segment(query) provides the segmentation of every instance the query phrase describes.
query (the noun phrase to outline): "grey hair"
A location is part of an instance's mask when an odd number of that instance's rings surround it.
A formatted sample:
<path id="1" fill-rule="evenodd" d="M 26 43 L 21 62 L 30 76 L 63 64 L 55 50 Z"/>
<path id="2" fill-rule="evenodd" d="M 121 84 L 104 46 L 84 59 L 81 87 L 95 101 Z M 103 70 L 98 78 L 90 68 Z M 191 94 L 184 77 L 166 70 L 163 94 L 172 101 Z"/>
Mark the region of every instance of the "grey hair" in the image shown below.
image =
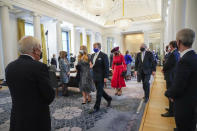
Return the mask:
<path id="1" fill-rule="evenodd" d="M 176 40 L 179 41 L 181 41 L 182 44 L 187 47 L 191 47 L 195 39 L 195 33 L 192 29 L 187 28 L 180 30 L 177 34 L 176 36 Z"/>
<path id="2" fill-rule="evenodd" d="M 96 45 L 97 45 L 100 50 L 101 48 L 101 43 L 97 42 L 93 44 Z"/>
<path id="3" fill-rule="evenodd" d="M 143 43 L 141 46 L 142 46 L 146 49 L 147 49 L 147 45 Z"/>
<path id="4" fill-rule="evenodd" d="M 24 37 L 18 42 L 19 46 L 18 44 L 18 49 L 21 54 L 32 53 L 33 51 L 33 49 L 41 47 L 40 42 L 37 38 L 30 36 L 26 36 Z"/>

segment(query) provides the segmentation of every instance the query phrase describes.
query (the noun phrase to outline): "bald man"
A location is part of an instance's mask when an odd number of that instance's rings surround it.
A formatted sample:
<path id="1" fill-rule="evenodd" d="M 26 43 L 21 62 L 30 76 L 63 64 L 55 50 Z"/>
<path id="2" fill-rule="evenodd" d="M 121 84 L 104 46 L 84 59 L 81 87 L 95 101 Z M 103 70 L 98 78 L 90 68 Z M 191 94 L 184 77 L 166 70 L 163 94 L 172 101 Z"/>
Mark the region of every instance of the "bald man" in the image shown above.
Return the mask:
<path id="1" fill-rule="evenodd" d="M 143 84 L 144 96 L 144 100 L 146 103 L 149 99 L 150 87 L 149 79 L 150 81 L 151 74 L 155 75 L 156 67 L 154 60 L 154 58 L 152 52 L 148 51 L 147 50 L 147 46 L 144 44 L 142 44 L 140 48 L 140 52 L 137 55 L 135 62 L 135 75 L 139 74 L 138 75 L 138 80 L 142 80 Z"/>

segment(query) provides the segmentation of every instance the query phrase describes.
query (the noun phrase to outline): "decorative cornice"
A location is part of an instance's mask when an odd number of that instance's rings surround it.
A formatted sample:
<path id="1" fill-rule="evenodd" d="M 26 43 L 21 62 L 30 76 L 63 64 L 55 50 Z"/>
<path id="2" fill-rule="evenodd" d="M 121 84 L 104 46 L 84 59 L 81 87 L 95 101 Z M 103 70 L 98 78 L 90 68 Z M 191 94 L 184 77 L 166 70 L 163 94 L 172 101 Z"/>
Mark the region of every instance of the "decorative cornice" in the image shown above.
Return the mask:
<path id="1" fill-rule="evenodd" d="M 6 2 L 0 0 L 0 7 L 5 6 L 6 6 L 10 9 L 13 9 L 13 6 L 10 4 Z"/>

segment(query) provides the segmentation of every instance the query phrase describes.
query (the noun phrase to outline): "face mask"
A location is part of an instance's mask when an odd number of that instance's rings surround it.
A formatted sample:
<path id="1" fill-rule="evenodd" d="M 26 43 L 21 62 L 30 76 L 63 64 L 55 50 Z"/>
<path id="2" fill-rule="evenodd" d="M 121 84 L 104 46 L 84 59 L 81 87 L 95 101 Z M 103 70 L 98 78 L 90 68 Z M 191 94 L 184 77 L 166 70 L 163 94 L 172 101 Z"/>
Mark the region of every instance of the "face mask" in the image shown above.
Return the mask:
<path id="1" fill-rule="evenodd" d="M 97 48 L 95 48 L 93 49 L 96 54 L 99 50 L 98 48 Z"/>
<path id="2" fill-rule="evenodd" d="M 82 50 L 80 50 L 79 53 L 84 54 L 84 51 Z"/>
<path id="3" fill-rule="evenodd" d="M 142 47 L 140 49 L 141 52 L 145 51 L 145 49 L 146 48 Z"/>

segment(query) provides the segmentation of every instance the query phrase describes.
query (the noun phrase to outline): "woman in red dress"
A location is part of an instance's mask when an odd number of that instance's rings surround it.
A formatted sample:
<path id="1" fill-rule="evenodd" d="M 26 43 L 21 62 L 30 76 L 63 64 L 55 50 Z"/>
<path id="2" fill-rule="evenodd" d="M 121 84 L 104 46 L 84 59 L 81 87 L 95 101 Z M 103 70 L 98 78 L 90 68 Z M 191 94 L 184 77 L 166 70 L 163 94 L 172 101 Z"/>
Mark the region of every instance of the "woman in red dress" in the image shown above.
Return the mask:
<path id="1" fill-rule="evenodd" d="M 124 58 L 124 57 L 119 51 L 119 47 L 116 47 L 110 52 L 114 53 L 112 68 L 112 72 L 113 74 L 111 82 L 111 87 L 116 89 L 116 91 L 115 95 L 121 96 L 122 92 L 122 87 L 126 87 L 125 81 L 123 75 L 122 77 L 122 72 L 123 72 L 127 70 L 126 65 Z"/>

